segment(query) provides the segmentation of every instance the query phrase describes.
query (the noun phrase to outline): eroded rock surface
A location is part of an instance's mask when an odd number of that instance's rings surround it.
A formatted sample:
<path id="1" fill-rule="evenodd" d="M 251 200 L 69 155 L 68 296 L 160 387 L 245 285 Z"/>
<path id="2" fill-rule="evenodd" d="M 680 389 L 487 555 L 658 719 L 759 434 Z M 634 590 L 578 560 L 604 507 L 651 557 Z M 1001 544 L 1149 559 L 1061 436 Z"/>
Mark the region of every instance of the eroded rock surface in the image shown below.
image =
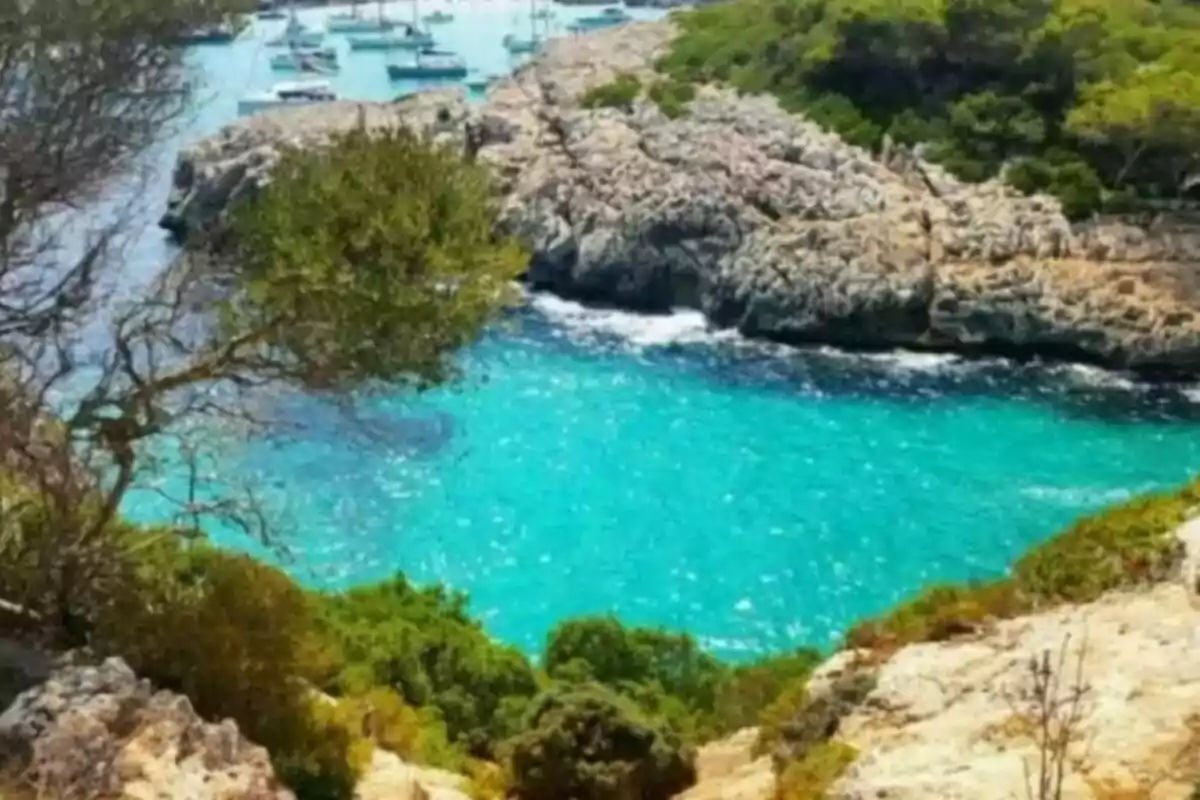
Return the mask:
<path id="1" fill-rule="evenodd" d="M 46 797 L 118 797 L 133 800 L 294 800 L 293 794 L 277 782 L 266 750 L 243 739 L 232 720 L 213 725 L 200 720 L 185 697 L 162 691 L 156 692 L 118 659 L 111 659 L 98 666 L 67 666 L 56 671 L 43 683 L 23 693 L 0 717 L 0 738 L 6 753 L 14 753 L 29 760 L 23 776 Z"/>
<path id="2" fill-rule="evenodd" d="M 1047 652 L 1056 671 L 1062 658 L 1058 699 L 1065 702 L 1076 685 L 1084 689 L 1073 726 L 1062 797 L 1069 800 L 1127 797 L 1161 799 L 1190 797 L 1200 763 L 1200 617 L 1195 594 L 1175 583 L 1144 592 L 1115 594 L 1089 605 L 1062 609 L 1004 623 L 991 635 L 975 640 L 904 647 L 879 671 L 877 687 L 860 710 L 844 720 L 838 736 L 858 748 L 861 754 L 830 794 L 841 800 L 943 798 L 947 800 L 996 800 L 1026 797 L 1026 772 L 1036 782 L 1039 755 L 1036 699 L 1031 693 L 1030 659 Z"/>
<path id="3" fill-rule="evenodd" d="M 900 149 L 879 160 L 783 110 L 769 97 L 744 97 L 713 87 L 702 88 L 685 116 L 669 120 L 650 100 L 638 99 L 630 110 L 580 108 L 583 93 L 625 71 L 653 81 L 652 64 L 674 35 L 668 23 L 640 23 L 552 44 L 546 54 L 491 89 L 482 107 L 470 107 L 456 93 L 431 93 L 392 104 L 341 104 L 276 112 L 241 122 L 181 154 L 173 205 L 163 224 L 176 231 L 204 228 L 237 196 L 246 194 L 265 177 L 278 141 L 314 141 L 331 128 L 347 127 L 365 113 L 371 123 L 401 120 L 455 142 L 495 170 L 503 197 L 499 228 L 522 236 L 533 248 L 529 279 L 534 286 L 581 299 L 654 312 L 684 305 L 702 309 L 714 324 L 780 340 L 864 347 L 900 346 L 1080 359 L 1114 367 L 1194 374 L 1200 372 L 1200 229 L 1151 230 L 1112 222 L 1071 227 L 1052 198 L 1019 196 L 997 183 L 967 185 Z"/>

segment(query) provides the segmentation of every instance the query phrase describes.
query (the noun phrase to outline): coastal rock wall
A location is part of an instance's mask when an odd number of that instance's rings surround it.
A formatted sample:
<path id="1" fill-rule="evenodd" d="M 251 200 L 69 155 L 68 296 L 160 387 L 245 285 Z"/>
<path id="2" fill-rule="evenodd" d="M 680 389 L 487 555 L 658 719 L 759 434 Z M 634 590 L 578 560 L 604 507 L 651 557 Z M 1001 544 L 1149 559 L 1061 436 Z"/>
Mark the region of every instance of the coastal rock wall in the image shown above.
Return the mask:
<path id="1" fill-rule="evenodd" d="M 181 154 L 173 203 L 163 225 L 178 232 L 207 227 L 236 196 L 265 179 L 275 141 L 310 141 L 367 113 L 381 121 L 401 120 L 460 142 L 467 152 L 493 167 L 503 194 L 499 229 L 525 238 L 534 252 L 528 276 L 531 285 L 583 300 L 650 312 L 685 306 L 701 309 L 717 325 L 793 343 L 816 342 L 867 348 L 896 346 L 1058 357 L 1165 373 L 1200 373 L 1200 321 L 1196 314 L 1200 268 L 1200 225 L 1193 230 L 1154 230 L 1113 222 L 1072 228 L 1052 198 L 1019 196 L 995 181 L 971 186 L 899 149 L 879 160 L 762 97 L 742 97 L 717 87 L 702 87 L 684 116 L 672 120 L 643 96 L 628 110 L 580 108 L 585 91 L 627 71 L 653 82 L 652 65 L 674 35 L 668 23 L 640 23 L 552 44 L 544 55 L 493 87 L 481 107 L 469 107 L 453 93 L 432 93 L 385 105 L 342 104 L 272 113 L 237 124 Z"/>

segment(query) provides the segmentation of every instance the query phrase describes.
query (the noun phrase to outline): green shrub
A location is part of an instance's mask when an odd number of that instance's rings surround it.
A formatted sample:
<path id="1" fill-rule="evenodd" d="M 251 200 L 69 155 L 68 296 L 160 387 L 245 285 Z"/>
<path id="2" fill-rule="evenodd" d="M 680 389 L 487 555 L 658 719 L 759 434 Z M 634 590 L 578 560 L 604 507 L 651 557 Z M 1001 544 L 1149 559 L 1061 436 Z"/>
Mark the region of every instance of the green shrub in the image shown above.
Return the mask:
<path id="1" fill-rule="evenodd" d="M 783 739 L 783 733 L 785 726 L 802 713 L 809 703 L 809 695 L 807 689 L 807 679 L 801 679 L 791 683 L 777 696 L 763 708 L 757 721 L 759 730 L 755 748 L 758 754 L 770 753 Z"/>
<path id="2" fill-rule="evenodd" d="M 1200 481 L 1195 481 L 1178 490 L 1140 497 L 1081 519 L 1046 542 L 1032 549 L 1014 565 L 1011 577 L 989 583 L 960 586 L 938 586 L 927 589 L 878 618 L 859 622 L 845 636 L 845 646 L 888 650 L 914 642 L 944 639 L 974 631 L 991 620 L 1010 618 L 1040 607 L 1093 601 L 1109 590 L 1166 579 L 1179 564 L 1182 549 L 1173 532 L 1200 504 Z"/>
<path id="3" fill-rule="evenodd" d="M 821 800 L 826 797 L 829 789 L 853 762 L 858 754 L 856 749 L 844 743 L 832 741 L 815 746 L 803 759 L 787 765 L 778 777 L 774 796 L 775 800 Z"/>
<path id="4" fill-rule="evenodd" d="M 724 731 L 715 714 L 718 692 L 731 673 L 729 668 L 701 649 L 692 637 L 651 628 L 626 627 L 613 617 L 587 617 L 563 621 L 549 633 L 542 664 L 550 678 L 564 684 L 599 683 L 631 700 L 646 714 L 668 726 L 690 743 Z"/>
<path id="5" fill-rule="evenodd" d="M 349 797 L 371 748 L 361 738 L 352 711 L 313 696 L 311 686 L 329 679 L 338 662 L 338 656 L 317 632 L 314 601 L 283 572 L 250 558 L 201 546 L 176 551 L 165 561 L 147 561 L 162 573 L 145 576 L 142 584 L 133 586 L 98 624 L 94 644 L 103 651 L 120 655 L 139 673 L 159 686 L 187 695 L 199 713 L 209 719 L 233 718 L 247 737 L 269 750 L 281 777 L 304 800 L 335 800 Z"/>
<path id="6" fill-rule="evenodd" d="M 823 655 L 814 649 L 802 649 L 793 653 L 767 658 L 754 663 L 737 667 L 718 687 L 714 713 L 717 734 L 748 727 L 759 723 L 765 709 L 781 697 L 790 686 L 803 686 L 812 672 L 823 661 Z"/>
<path id="7" fill-rule="evenodd" d="M 1017 562 L 1013 571 L 1013 579 L 1020 591 L 1038 605 L 1088 602 L 1113 589 L 1166 579 L 1180 562 L 1183 548 L 1172 532 L 1200 505 L 1200 480 L 1178 490 L 1140 497 L 1078 520 L 1063 532 L 1030 551 Z"/>
<path id="8" fill-rule="evenodd" d="M 923 589 L 914 597 L 901 603 L 879 618 L 860 622 L 852 627 L 845 636 L 845 646 L 853 648 L 887 649 L 918 641 L 940 641 L 978 630 L 990 620 L 1015 616 L 1028 610 L 1028 604 L 1017 592 L 1012 582 L 1006 580 L 984 584 L 964 585 L 938 585 Z"/>
<path id="9" fill-rule="evenodd" d="M 641 81 L 635 74 L 623 72 L 618 74 L 608 83 L 594 86 L 583 95 L 580 101 L 582 107 L 587 109 L 608 108 L 616 108 L 628 112 L 632 111 L 632 104 L 641 91 Z"/>
<path id="10" fill-rule="evenodd" d="M 511 764 L 514 794 L 524 800 L 559 800 L 564 797 L 589 798 L 596 800 L 670 797 L 694 783 L 693 753 L 669 732 L 652 725 L 629 701 L 595 684 L 550 691 L 537 698 L 530 710 L 526 729 L 511 742 Z"/>
<path id="11" fill-rule="evenodd" d="M 679 118 L 686 113 L 686 106 L 695 98 L 695 87 L 690 83 L 671 78 L 663 78 L 656 81 L 650 85 L 647 91 L 648 98 L 656 104 L 666 117 L 673 119 Z"/>
<path id="12" fill-rule="evenodd" d="M 834 680 L 827 690 L 815 696 L 810 696 L 806 682 L 796 682 L 766 709 L 762 717 L 756 751 L 773 755 L 778 773 L 788 764 L 802 760 L 815 748 L 829 741 L 838 731 L 841 721 L 860 705 L 875 687 L 875 676 L 873 672 L 852 668 Z"/>
<path id="13" fill-rule="evenodd" d="M 494 745 L 517 731 L 526 705 L 539 689 L 538 678 L 528 660 L 515 649 L 495 644 L 466 612 L 466 596 L 436 587 L 416 589 L 401 574 L 388 581 L 320 597 L 322 628 L 343 654 L 340 672 L 329 688 L 339 693 L 352 693 L 368 686 L 394 686 L 407 703 L 415 707 L 432 709 L 444 724 L 451 742 L 467 753 L 480 757 L 491 756 Z"/>

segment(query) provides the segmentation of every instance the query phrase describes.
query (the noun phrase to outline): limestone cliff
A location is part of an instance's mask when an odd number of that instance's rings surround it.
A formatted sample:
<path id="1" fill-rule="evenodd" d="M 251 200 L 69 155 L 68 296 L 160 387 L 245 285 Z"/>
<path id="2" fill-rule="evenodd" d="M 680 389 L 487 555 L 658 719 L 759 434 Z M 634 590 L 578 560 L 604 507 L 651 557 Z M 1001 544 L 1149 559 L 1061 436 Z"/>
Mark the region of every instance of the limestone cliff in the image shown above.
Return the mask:
<path id="1" fill-rule="evenodd" d="M 529 283 L 561 294 L 650 312 L 684 305 L 702 309 L 714 324 L 784 341 L 872 348 L 897 346 L 1068 358 L 1151 372 L 1200 374 L 1200 319 L 1195 311 L 1200 273 L 1200 231 L 1185 228 L 1145 230 L 1113 222 L 1071 227 L 1052 198 L 1018 196 L 997 183 L 966 185 L 905 152 L 889 154 L 885 163 L 779 108 L 773 100 L 704 87 L 682 117 L 671 120 L 643 96 L 628 110 L 580 108 L 583 93 L 625 71 L 653 80 L 651 66 L 673 35 L 667 23 L 641 23 L 556 43 L 543 56 L 491 89 L 483 106 L 473 108 L 455 93 L 432 93 L 385 105 L 347 103 L 280 111 L 237 123 L 182 153 L 164 226 L 180 234 L 210 226 L 233 199 L 261 185 L 279 142 L 313 142 L 332 129 L 402 120 L 446 138 L 495 168 L 503 198 L 498 227 L 521 236 L 533 246 Z"/>

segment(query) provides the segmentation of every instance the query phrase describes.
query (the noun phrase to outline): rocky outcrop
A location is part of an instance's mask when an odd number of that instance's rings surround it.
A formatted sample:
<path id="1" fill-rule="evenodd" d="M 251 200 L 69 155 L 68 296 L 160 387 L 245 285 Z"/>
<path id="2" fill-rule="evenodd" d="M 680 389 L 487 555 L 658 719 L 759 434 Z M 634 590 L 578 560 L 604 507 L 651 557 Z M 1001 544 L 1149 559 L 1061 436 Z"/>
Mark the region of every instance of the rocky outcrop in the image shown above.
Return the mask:
<path id="1" fill-rule="evenodd" d="M 1200 619 L 1196 595 L 1179 585 L 1164 585 L 1144 593 L 1111 595 L 1092 605 L 1068 608 L 1004 623 L 993 634 L 973 640 L 910 646 L 898 652 L 879 670 L 877 687 L 858 711 L 842 721 L 839 736 L 861 752 L 829 796 L 843 800 L 942 798 L 946 800 L 996 800 L 1026 797 L 1026 778 L 1036 781 L 1040 756 L 1038 721 L 1040 708 L 1030 661 L 1048 652 L 1058 683 L 1055 714 L 1063 720 L 1071 712 L 1067 705 L 1076 686 L 1082 689 L 1077 718 L 1071 725 L 1062 797 L 1066 800 L 1121 797 L 1188 798 L 1200 772 Z"/>
<path id="2" fill-rule="evenodd" d="M 156 692 L 118 659 L 111 659 L 98 666 L 66 666 L 52 673 L 45 682 L 23 693 L 0 717 L 0 752 L 24 762 L 21 776 L 40 792 L 38 797 L 119 797 L 134 800 L 294 800 L 293 794 L 276 781 L 267 752 L 244 739 L 230 720 L 214 726 L 199 719 L 186 698 L 164 691 Z"/>
<path id="3" fill-rule="evenodd" d="M 404 120 L 422 129 L 436 129 L 494 168 L 503 197 L 498 227 L 524 238 L 532 247 L 531 284 L 579 299 L 650 311 L 686 306 L 702 309 L 716 325 L 787 342 L 819 342 L 855 347 L 905 347 L 1059 357 L 1161 373 L 1200 373 L 1200 318 L 1196 313 L 1200 267 L 1200 229 L 1158 231 L 1110 222 L 1072 228 L 1051 198 L 1018 196 L 996 182 L 967 186 L 902 149 L 878 159 L 761 98 L 704 86 L 681 118 L 671 119 L 643 96 L 627 110 L 580 108 L 583 93 L 625 71 L 654 81 L 651 65 L 673 36 L 667 23 L 641 23 L 553 44 L 546 54 L 493 87 L 482 107 L 469 107 L 458 95 L 438 93 L 385 105 L 346 104 L 278 112 L 241 122 L 181 154 L 173 205 L 163 224 L 178 232 L 207 227 L 234 197 L 246 194 L 265 176 L 278 142 L 316 139 L 328 129 L 353 124 L 361 112 L 376 121 Z"/>
<path id="4" fill-rule="evenodd" d="M 980 634 L 950 641 L 910 645 L 881 660 L 866 652 L 842 651 L 823 664 L 807 683 L 809 698 L 827 697 L 848 675 L 869 676 L 872 689 L 836 726 L 836 739 L 853 747 L 859 755 L 825 796 L 833 800 L 1016 800 L 1046 796 L 1067 800 L 1188 800 L 1200 779 L 1200 593 L 1200 520 L 1194 520 L 1177 533 L 1187 551 L 1179 579 L 1137 591 L 1112 593 L 1091 604 L 1068 606 L 1004 622 Z M 681 800 L 768 800 L 775 795 L 771 758 L 753 758 L 753 731 L 708 746 L 711 768 Z M 1040 724 L 1049 710 L 1048 734 L 1065 742 L 1062 794 L 1039 795 L 1036 787 L 1046 734 Z M 1039 681 L 1032 667 L 1048 663 L 1051 681 Z"/>

